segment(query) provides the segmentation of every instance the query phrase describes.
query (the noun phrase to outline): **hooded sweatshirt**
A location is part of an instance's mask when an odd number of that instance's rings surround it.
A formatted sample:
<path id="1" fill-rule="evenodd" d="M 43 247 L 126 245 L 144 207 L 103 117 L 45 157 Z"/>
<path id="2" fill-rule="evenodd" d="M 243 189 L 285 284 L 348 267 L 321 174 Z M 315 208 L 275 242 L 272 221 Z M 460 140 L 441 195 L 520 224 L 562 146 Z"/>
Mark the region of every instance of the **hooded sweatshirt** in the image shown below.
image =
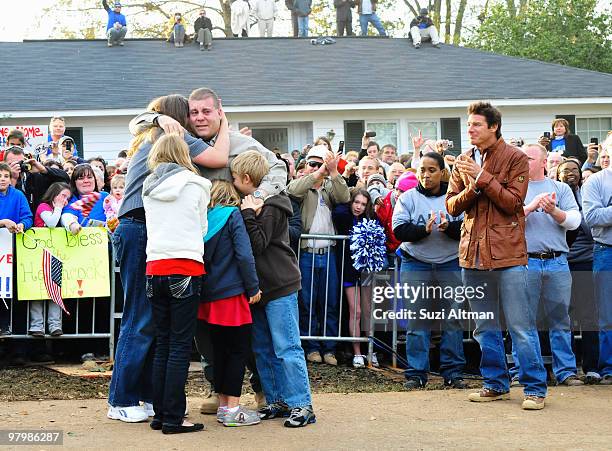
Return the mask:
<path id="1" fill-rule="evenodd" d="M 253 209 L 242 210 L 242 214 L 249 236 L 254 257 L 262 296 L 261 300 L 257 305 L 263 305 L 268 302 L 298 291 L 301 287 L 301 277 L 296 257 L 289 244 L 288 219 L 293 213 L 292 205 L 287 195 L 281 194 L 266 199 L 258 217 Z"/>
<path id="2" fill-rule="evenodd" d="M 147 227 L 147 262 L 170 259 L 187 259 L 203 263 L 204 245 L 203 237 L 207 231 L 207 209 L 210 199 L 211 182 L 204 178 L 175 163 L 162 163 L 145 180 L 143 186 L 143 198 Z"/>

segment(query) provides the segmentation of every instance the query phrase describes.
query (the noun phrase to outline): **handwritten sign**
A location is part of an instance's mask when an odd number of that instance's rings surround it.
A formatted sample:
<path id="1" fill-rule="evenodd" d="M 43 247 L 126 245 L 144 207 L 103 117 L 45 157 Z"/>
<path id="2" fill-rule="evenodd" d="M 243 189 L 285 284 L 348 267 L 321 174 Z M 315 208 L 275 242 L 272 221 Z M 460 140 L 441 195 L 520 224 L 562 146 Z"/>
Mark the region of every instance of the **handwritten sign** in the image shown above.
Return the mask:
<path id="1" fill-rule="evenodd" d="M 0 298 L 12 298 L 13 265 L 13 248 L 12 235 L 6 228 L 0 229 Z"/>
<path id="2" fill-rule="evenodd" d="M 10 131 L 14 129 L 21 130 L 24 134 L 26 144 L 24 150 L 27 152 L 34 152 L 35 147 L 43 143 L 47 143 L 47 126 L 43 125 L 18 125 L 16 126 L 0 126 L 0 148 L 5 149 L 7 146 L 7 139 Z"/>
<path id="3" fill-rule="evenodd" d="M 108 245 L 107 229 L 95 227 L 88 227 L 81 230 L 76 236 L 62 228 L 33 228 L 16 236 L 17 286 L 17 295 L 19 300 L 40 300 L 49 298 L 43 281 L 42 258 L 43 248 L 46 248 L 63 262 L 62 279 L 62 298 L 105 297 L 110 296 Z"/>

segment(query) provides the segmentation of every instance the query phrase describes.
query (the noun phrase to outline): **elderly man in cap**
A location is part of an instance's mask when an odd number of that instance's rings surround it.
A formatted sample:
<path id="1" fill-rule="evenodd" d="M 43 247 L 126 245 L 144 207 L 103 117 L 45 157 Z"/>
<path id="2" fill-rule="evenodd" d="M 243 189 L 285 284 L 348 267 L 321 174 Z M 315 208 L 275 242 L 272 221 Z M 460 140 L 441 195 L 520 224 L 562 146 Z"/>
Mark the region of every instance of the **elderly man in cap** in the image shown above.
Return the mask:
<path id="1" fill-rule="evenodd" d="M 335 248 L 336 242 L 332 240 L 316 239 L 301 240 L 299 261 L 302 278 L 302 288 L 300 298 L 300 336 L 338 336 L 339 301 L 338 273 L 336 266 Z M 317 145 L 310 149 L 306 158 L 305 174 L 302 178 L 292 181 L 287 188 L 289 195 L 300 203 L 303 233 L 307 234 L 328 235 L 335 235 L 331 212 L 336 204 L 349 202 L 350 196 L 348 187 L 337 167 L 341 155 L 331 153 L 325 145 Z M 306 340 L 304 344 L 308 362 L 323 362 L 332 365 L 337 365 L 335 354 L 336 341 L 310 341 Z"/>
<path id="2" fill-rule="evenodd" d="M 108 46 L 111 47 L 117 44 L 120 46 L 124 46 L 124 41 L 127 31 L 127 25 L 125 16 L 121 12 L 121 5 L 119 1 L 114 2 L 113 9 L 111 10 L 108 4 L 107 0 L 102 0 L 103 7 L 107 11 L 108 15 L 107 30 L 106 30 L 108 41 Z"/>
<path id="3" fill-rule="evenodd" d="M 422 39 L 431 39 L 433 47 L 439 48 L 439 37 L 438 32 L 432 20 L 428 15 L 428 9 L 423 7 L 420 11 L 420 15 L 414 18 L 410 24 L 410 34 L 415 48 L 420 48 Z"/>

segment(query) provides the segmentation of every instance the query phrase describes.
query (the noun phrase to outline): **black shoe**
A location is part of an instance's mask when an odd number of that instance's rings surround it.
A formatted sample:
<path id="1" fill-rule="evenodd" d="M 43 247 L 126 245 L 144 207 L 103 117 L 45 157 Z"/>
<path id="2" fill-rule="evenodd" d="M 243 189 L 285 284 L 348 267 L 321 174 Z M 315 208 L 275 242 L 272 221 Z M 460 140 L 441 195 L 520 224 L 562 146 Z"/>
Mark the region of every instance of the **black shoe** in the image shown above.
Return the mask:
<path id="1" fill-rule="evenodd" d="M 30 331 L 29 330 L 28 335 L 31 335 L 33 337 L 40 338 L 44 338 L 45 334 L 43 331 L 35 330 L 37 331 Z"/>
<path id="2" fill-rule="evenodd" d="M 467 384 L 463 379 L 463 378 L 458 377 L 450 380 L 445 380 L 445 386 L 450 388 L 459 389 L 464 389 L 468 388 Z"/>
<path id="3" fill-rule="evenodd" d="M 435 48 L 439 49 L 440 47 L 440 45 L 438 44 L 433 44 L 432 46 Z"/>
<path id="4" fill-rule="evenodd" d="M 8 328 L 0 328 L 0 337 L 9 336 L 13 335 L 12 334 L 11 329 L 7 327 Z"/>
<path id="5" fill-rule="evenodd" d="M 419 43 L 415 44 L 414 47 L 415 49 L 419 49 L 421 46 L 421 44 Z"/>
<path id="6" fill-rule="evenodd" d="M 152 430 L 162 430 L 163 426 L 163 422 L 162 421 L 157 419 L 153 419 L 149 424 L 149 425 Z"/>
<path id="7" fill-rule="evenodd" d="M 267 420 L 277 418 L 284 418 L 289 417 L 291 413 L 288 407 L 284 402 L 278 402 L 269 404 L 258 410 L 258 414 L 262 420 Z"/>
<path id="8" fill-rule="evenodd" d="M 27 360 L 24 356 L 18 355 L 17 356 L 13 356 L 11 360 L 11 364 L 14 366 L 22 367 L 26 365 L 27 364 Z"/>
<path id="9" fill-rule="evenodd" d="M 63 335 L 63 329 L 62 331 L 61 327 L 50 332 L 50 335 L 53 337 L 58 337 L 62 335 Z"/>
<path id="10" fill-rule="evenodd" d="M 408 390 L 420 389 L 425 387 L 426 383 L 422 381 L 419 377 L 414 376 L 407 378 L 407 382 L 404 383 L 404 388 Z"/>
<path id="11" fill-rule="evenodd" d="M 196 423 L 190 426 L 178 425 L 177 426 L 163 425 L 161 429 L 163 434 L 176 434 L 194 432 L 200 431 L 204 430 L 204 425 L 201 423 Z"/>
<path id="12" fill-rule="evenodd" d="M 36 354 L 31 357 L 31 361 L 35 363 L 44 364 L 49 364 L 54 363 L 54 359 L 51 355 L 44 353 L 40 353 L 42 354 Z"/>

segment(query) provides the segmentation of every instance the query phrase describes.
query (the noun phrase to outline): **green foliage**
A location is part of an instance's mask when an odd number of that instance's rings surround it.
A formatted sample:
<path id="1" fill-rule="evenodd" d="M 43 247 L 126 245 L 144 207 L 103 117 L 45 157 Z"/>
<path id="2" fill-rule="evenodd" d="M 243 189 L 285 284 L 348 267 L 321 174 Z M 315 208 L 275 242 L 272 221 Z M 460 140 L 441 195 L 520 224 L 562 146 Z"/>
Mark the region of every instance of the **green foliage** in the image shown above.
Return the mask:
<path id="1" fill-rule="evenodd" d="M 481 26 L 465 42 L 466 46 L 507 55 L 521 57 L 598 71 L 612 73 L 612 39 L 609 28 L 612 24 L 612 13 L 608 10 L 596 11 L 597 0 L 531 0 L 515 16 L 505 3 L 498 2 L 491 6 L 486 16 L 481 18 Z"/>

